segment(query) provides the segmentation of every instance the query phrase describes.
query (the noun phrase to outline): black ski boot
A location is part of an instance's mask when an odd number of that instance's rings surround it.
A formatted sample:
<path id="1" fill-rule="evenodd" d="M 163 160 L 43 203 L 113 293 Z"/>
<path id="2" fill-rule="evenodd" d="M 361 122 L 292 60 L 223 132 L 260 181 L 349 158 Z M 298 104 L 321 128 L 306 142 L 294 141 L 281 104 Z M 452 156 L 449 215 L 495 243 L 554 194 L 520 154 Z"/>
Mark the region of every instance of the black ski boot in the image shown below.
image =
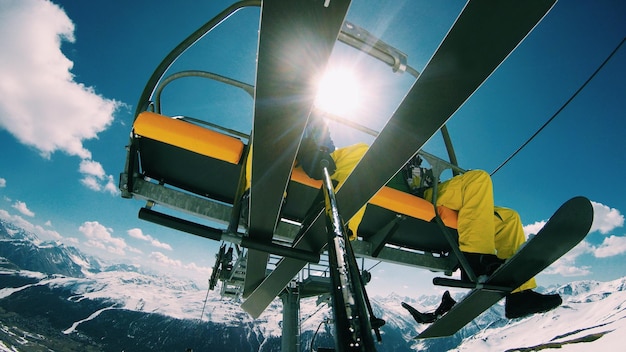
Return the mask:
<path id="1" fill-rule="evenodd" d="M 408 304 L 404 302 L 401 303 L 401 304 L 403 308 L 407 309 L 417 323 L 424 324 L 431 323 L 435 321 L 437 316 L 433 313 L 424 313 L 420 312 Z"/>
<path id="2" fill-rule="evenodd" d="M 435 314 L 438 318 L 449 311 L 456 303 L 456 302 L 451 296 L 449 292 L 450 291 L 445 291 L 442 297 L 442 300 L 439 306 L 435 311 Z"/>
<path id="3" fill-rule="evenodd" d="M 402 307 L 408 310 L 409 312 L 418 323 L 423 324 L 432 323 L 440 317 L 451 309 L 456 303 L 456 302 L 450 295 L 449 291 L 445 291 L 445 293 L 443 294 L 441 303 L 435 311 L 430 313 L 424 313 L 420 312 L 408 304 L 404 302 L 401 303 Z"/>
<path id="4" fill-rule="evenodd" d="M 505 305 L 505 316 L 510 319 L 518 318 L 530 315 L 549 311 L 561 305 L 562 299 L 559 294 L 541 294 L 531 290 L 526 290 L 514 293 L 507 295 Z"/>

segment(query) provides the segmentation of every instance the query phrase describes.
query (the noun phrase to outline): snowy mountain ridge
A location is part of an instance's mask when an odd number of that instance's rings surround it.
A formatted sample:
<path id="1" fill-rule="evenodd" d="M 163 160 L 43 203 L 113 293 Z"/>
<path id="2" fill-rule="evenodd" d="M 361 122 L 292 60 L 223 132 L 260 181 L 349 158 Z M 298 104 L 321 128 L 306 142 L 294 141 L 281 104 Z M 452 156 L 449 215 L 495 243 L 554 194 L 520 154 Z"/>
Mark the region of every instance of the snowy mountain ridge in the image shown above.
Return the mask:
<path id="1" fill-rule="evenodd" d="M 19 314 L 40 318 L 47 308 L 31 308 L 33 299 L 45 307 L 50 304 L 63 305 L 69 314 L 54 326 L 54 330 L 70 339 L 80 339 L 87 334 L 104 330 L 93 326 L 127 320 L 132 321 L 145 320 L 145 329 L 159 331 L 148 324 L 178 324 L 183 331 L 193 328 L 199 331 L 228 330 L 231 337 L 254 350 L 273 351 L 281 334 L 282 304 L 277 298 L 257 321 L 241 310 L 238 302 L 222 299 L 216 291 L 207 292 L 191 282 L 145 272 L 135 266 L 122 264 L 105 265 L 97 259 L 86 256 L 76 249 L 52 242 L 43 243 L 34 236 L 0 221 L 0 260 L 0 308 L 23 306 Z M 422 296 L 417 298 L 405 297 L 393 293 L 385 297 L 374 297 L 372 302 L 376 315 L 387 321 L 383 329 L 383 343 L 377 347 L 379 351 L 447 350 L 468 351 L 522 351 L 558 347 L 565 351 L 600 349 L 607 351 L 619 350 L 621 333 L 626 331 L 626 277 L 611 282 L 579 281 L 548 290 L 560 292 L 564 299 L 564 304 L 553 311 L 522 319 L 508 320 L 503 317 L 503 302 L 498 303 L 449 339 L 412 340 L 424 327 L 417 324 L 401 306 L 401 302 L 406 302 L 419 309 L 430 310 L 436 307 L 440 299 L 439 295 Z M 323 326 L 317 339 L 331 341 L 332 325 L 323 323 L 333 316 L 328 304 L 316 305 L 316 299 L 302 299 L 300 314 L 303 346 L 308 345 L 315 330 Z M 2 321 L 4 311 L 0 311 L 0 342 L 4 330 L 15 329 Z M 121 331 L 131 342 L 139 339 L 137 331 Z M 144 350 L 159 350 L 163 345 L 146 346 Z M 463 293 L 457 293 L 454 298 L 460 300 Z M 52 303 L 48 303 L 41 297 L 50 297 Z M 36 336 L 40 331 L 28 330 Z M 95 340 L 104 338 L 93 336 Z"/>

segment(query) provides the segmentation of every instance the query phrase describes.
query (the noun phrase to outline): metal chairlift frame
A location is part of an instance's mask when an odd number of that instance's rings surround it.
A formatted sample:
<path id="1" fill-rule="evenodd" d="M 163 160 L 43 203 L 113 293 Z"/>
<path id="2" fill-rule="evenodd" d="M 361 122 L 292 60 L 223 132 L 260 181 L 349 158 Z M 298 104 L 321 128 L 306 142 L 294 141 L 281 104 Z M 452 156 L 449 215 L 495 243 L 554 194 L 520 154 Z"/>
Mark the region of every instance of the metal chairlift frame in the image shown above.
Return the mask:
<path id="1" fill-rule="evenodd" d="M 140 211 L 139 218 L 218 241 L 228 241 L 248 247 L 255 247 L 249 243 L 242 244 L 243 239 L 237 233 L 242 231 L 238 225 L 239 216 L 233 207 L 239 207 L 238 201 L 232 206 L 177 189 L 167 188 L 144 179 L 139 170 L 131 137 L 127 151 L 125 170 L 120 176 L 120 189 L 124 198 L 144 199 L 147 206 Z M 161 112 L 161 94 L 166 87 L 175 80 L 190 77 L 200 77 L 224 83 L 241 89 L 253 97 L 254 86 L 211 72 L 194 70 L 177 72 L 165 77 L 168 68 L 190 47 L 229 17 L 242 8 L 260 6 L 260 0 L 246 0 L 231 5 L 184 40 L 163 59 L 148 81 L 142 93 L 135 112 L 135 118 L 143 111 Z M 408 65 L 406 55 L 373 36 L 365 30 L 348 22 L 344 22 L 338 40 L 377 59 L 391 67 L 394 72 L 406 72 L 417 78 L 420 73 Z M 357 256 L 450 273 L 456 265 L 455 260 L 445 257 L 435 257 L 428 253 L 423 253 L 391 247 L 386 247 L 373 256 L 374 248 L 368 243 L 358 240 L 352 243 Z M 211 228 L 190 222 L 179 223 L 178 219 L 173 218 L 159 219 L 151 209 L 154 204 L 164 205 L 169 208 L 196 216 L 220 224 L 229 225 L 228 231 Z M 444 125 L 441 130 L 450 162 L 422 151 L 418 153 L 427 159 L 452 170 L 456 173 L 465 171 L 458 167 L 454 149 L 447 129 Z M 210 122 L 184 116 L 180 119 L 205 126 L 249 141 L 251 135 L 238 131 L 232 130 Z M 294 239 L 299 229 L 298 225 L 290 222 L 279 222 L 274 237 L 288 242 Z M 331 114 L 325 114 L 326 118 L 337 121 L 347 126 L 376 137 L 377 132 L 364 126 Z M 269 252 L 274 254 L 306 259 L 308 256 L 291 248 L 263 248 Z"/>
<path id="2" fill-rule="evenodd" d="M 270 242 L 259 241 L 245 236 L 239 224 L 240 201 L 243 190 L 242 186 L 232 205 L 226 204 L 181 190 L 167 187 L 147 180 L 141 175 L 132 136 L 127 151 L 125 169 L 120 178 L 120 189 L 124 198 L 134 198 L 146 200 L 146 206 L 139 211 L 139 218 L 217 241 L 227 241 L 255 250 L 311 262 L 319 262 L 319 254 Z M 254 86 L 215 73 L 195 70 L 177 72 L 164 78 L 168 69 L 187 49 L 237 11 L 245 7 L 260 6 L 261 2 L 257 0 L 248 0 L 235 3 L 212 19 L 182 42 L 161 62 L 148 81 L 141 95 L 134 118 L 144 111 L 161 112 L 161 93 L 172 81 L 189 77 L 200 77 L 224 83 L 242 89 L 254 98 Z M 459 263 L 454 256 L 435 256 L 430 253 L 385 246 L 386 236 L 380 235 L 377 243 L 355 240 L 350 247 L 351 255 L 444 272 L 449 276 Z M 391 67 L 394 72 L 407 73 L 417 78 L 420 73 L 408 65 L 406 55 L 375 37 L 365 30 L 349 22 L 343 22 L 338 40 L 377 59 Z M 448 131 L 445 125 L 440 129 L 450 162 L 422 151 L 418 153 L 436 168 L 436 178 L 445 169 L 452 169 L 454 174 L 465 171 L 457 166 L 457 161 Z M 151 209 L 156 203 L 215 222 L 227 225 L 226 231 L 156 212 Z M 273 234 L 273 239 L 289 243 L 295 238 L 299 230 L 299 224 L 280 221 Z M 183 120 L 250 141 L 251 135 L 190 117 L 179 117 Z M 378 133 L 366 127 L 327 113 L 328 118 L 374 136 Z M 359 339 L 365 337 L 366 348 L 372 348 L 371 334 L 359 335 Z M 347 317 L 338 324 L 350 325 L 352 319 Z M 340 329 L 340 334 L 355 328 L 351 326 Z M 445 226 L 439 218 L 437 221 L 445 233 Z M 355 263 L 348 270 L 359 270 Z M 243 170 L 239 184 L 243 185 Z M 331 260 L 333 265 L 337 265 L 337 260 Z M 341 256 L 346 253 L 332 254 Z"/>

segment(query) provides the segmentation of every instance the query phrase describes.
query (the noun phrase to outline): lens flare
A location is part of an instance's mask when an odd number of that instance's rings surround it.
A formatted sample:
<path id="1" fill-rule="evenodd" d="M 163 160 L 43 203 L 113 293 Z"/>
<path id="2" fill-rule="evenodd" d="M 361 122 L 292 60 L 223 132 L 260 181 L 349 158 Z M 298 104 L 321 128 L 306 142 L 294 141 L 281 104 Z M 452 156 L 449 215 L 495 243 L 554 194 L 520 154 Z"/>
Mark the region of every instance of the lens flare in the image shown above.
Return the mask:
<path id="1" fill-rule="evenodd" d="M 316 107 L 328 113 L 340 116 L 344 116 L 354 110 L 359 105 L 359 85 L 358 80 L 355 74 L 349 70 L 341 69 L 332 69 L 327 71 L 318 83 L 318 91 L 315 103 Z"/>

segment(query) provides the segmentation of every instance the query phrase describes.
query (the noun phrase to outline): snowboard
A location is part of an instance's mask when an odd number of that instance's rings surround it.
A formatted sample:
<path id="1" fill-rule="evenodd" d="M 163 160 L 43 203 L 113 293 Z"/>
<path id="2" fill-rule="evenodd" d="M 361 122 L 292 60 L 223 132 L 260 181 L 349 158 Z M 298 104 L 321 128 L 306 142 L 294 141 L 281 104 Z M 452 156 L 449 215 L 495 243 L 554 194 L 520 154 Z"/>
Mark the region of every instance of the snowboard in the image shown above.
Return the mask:
<path id="1" fill-rule="evenodd" d="M 509 293 L 542 271 L 582 241 L 589 232 L 593 219 L 593 210 L 591 202 L 586 197 L 575 197 L 564 203 L 554 214 L 537 234 L 526 242 L 519 250 L 482 283 L 471 283 L 473 289 L 447 313 L 435 321 L 414 339 L 419 339 L 443 337 L 452 335 Z M 469 283 L 451 279 L 436 278 L 433 283 L 461 287 L 467 287 Z"/>

